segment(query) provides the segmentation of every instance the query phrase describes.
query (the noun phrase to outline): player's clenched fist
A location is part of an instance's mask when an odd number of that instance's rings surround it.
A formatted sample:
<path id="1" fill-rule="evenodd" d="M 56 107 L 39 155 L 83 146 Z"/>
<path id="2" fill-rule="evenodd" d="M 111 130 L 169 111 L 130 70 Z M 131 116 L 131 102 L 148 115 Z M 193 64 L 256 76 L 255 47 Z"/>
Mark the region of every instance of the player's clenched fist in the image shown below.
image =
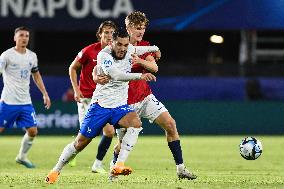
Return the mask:
<path id="1" fill-rule="evenodd" d="M 140 60 L 139 56 L 135 53 L 133 53 L 132 55 L 131 53 L 132 59 L 132 63 L 135 64 L 140 63 L 139 60 Z"/>
<path id="2" fill-rule="evenodd" d="M 150 81 L 156 81 L 156 77 L 152 74 L 150 73 L 146 73 L 141 75 L 141 80 Z"/>

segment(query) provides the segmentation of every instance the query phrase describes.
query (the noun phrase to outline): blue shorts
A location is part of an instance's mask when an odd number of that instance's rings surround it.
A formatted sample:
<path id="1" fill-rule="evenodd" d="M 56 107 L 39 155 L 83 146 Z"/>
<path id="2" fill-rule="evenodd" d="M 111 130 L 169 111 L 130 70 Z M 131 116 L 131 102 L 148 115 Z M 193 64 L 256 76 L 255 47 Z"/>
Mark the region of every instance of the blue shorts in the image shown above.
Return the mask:
<path id="1" fill-rule="evenodd" d="M 15 123 L 16 123 L 17 127 L 20 128 L 27 128 L 36 126 L 37 124 L 35 113 L 35 111 L 32 104 L 22 105 L 9 105 L 5 103 L 3 102 L 4 101 L 0 102 L 0 127 L 8 128 L 12 128 Z"/>
<path id="2" fill-rule="evenodd" d="M 88 138 L 93 138 L 99 135 L 101 132 L 104 126 L 108 123 L 116 127 L 118 126 L 118 123 L 120 119 L 130 112 L 134 112 L 134 109 L 130 107 L 127 105 L 120 106 L 116 108 L 105 108 L 101 107 L 98 103 L 94 103 L 92 104 L 91 104 L 86 115 L 85 116 L 81 125 L 80 132 L 82 135 Z"/>

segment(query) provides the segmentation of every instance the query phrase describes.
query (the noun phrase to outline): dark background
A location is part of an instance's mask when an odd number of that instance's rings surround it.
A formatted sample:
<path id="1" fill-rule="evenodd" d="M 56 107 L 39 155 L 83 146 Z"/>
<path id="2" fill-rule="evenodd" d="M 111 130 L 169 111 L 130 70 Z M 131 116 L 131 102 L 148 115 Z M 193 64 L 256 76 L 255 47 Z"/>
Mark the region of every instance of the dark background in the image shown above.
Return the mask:
<path id="1" fill-rule="evenodd" d="M 201 31 L 190 31 L 176 32 L 172 31 L 156 32 L 146 31 L 144 39 L 149 41 L 153 44 L 159 46 L 162 52 L 162 58 L 159 62 L 159 71 L 158 75 L 165 76 L 175 76 L 179 75 L 186 76 L 276 76 L 283 76 L 284 70 L 283 61 L 277 57 L 272 57 L 267 60 L 260 60 L 256 63 L 249 62 L 240 66 L 239 59 L 240 31 L 227 31 L 203 30 Z M 34 31 L 32 34 L 29 48 L 36 52 L 39 60 L 40 70 L 43 75 L 67 75 L 69 66 L 79 51 L 84 47 L 96 41 L 95 31 L 83 32 L 58 32 Z M 0 52 L 14 45 L 13 38 L 13 31 L 1 30 L 1 35 Z M 210 36 L 214 34 L 222 35 L 224 38 L 224 44 L 214 44 L 209 41 Z M 275 37 L 280 36 L 284 36 L 284 31 L 258 31 L 258 35 L 267 35 Z M 283 44 L 265 44 L 261 47 L 278 48 L 282 48 Z M 210 53 L 214 53 L 215 58 L 219 58 L 217 62 L 209 62 Z"/>

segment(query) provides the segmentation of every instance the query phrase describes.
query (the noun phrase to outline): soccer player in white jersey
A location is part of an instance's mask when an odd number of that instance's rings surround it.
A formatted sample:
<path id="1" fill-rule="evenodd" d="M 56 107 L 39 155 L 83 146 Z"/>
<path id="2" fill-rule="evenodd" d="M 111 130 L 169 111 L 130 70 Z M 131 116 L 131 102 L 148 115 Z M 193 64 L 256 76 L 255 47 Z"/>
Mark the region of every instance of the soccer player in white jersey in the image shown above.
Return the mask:
<path id="1" fill-rule="evenodd" d="M 133 80 L 139 80 L 154 81 L 156 80 L 155 76 L 150 73 L 130 73 L 132 65 L 132 57 L 136 53 L 140 55 L 150 51 L 156 51 L 159 49 L 155 46 L 141 47 L 135 47 L 129 44 L 129 34 L 124 30 L 114 32 L 113 37 L 113 41 L 111 45 L 104 48 L 97 56 L 97 66 L 98 74 L 104 74 L 109 76 L 113 79 L 108 83 L 104 85 L 97 85 L 92 97 L 92 101 L 87 113 L 84 118 L 79 132 L 74 142 L 67 145 L 64 149 L 57 163 L 47 176 L 45 180 L 47 183 L 51 184 L 55 182 L 64 166 L 71 160 L 90 143 L 92 139 L 99 135 L 106 123 L 109 123 L 115 127 L 123 127 L 128 129 L 125 135 L 125 140 L 122 140 L 120 155 L 121 155 L 118 159 L 116 164 L 113 168 L 112 173 L 118 175 L 127 175 L 131 173 L 132 169 L 124 165 L 129 153 L 133 148 L 137 141 L 138 135 L 141 130 L 141 122 L 136 112 L 127 105 L 128 89 L 128 81 Z"/>
<path id="2" fill-rule="evenodd" d="M 36 166 L 27 158 L 27 154 L 32 145 L 34 138 L 37 134 L 37 123 L 33 106 L 31 101 L 30 90 L 30 76 L 32 75 L 34 82 L 42 93 L 45 106 L 45 108 L 49 109 L 51 104 L 50 99 L 44 85 L 38 66 L 37 55 L 27 48 L 29 40 L 29 30 L 25 27 L 22 26 L 15 29 L 14 38 L 16 45 L 2 53 L 0 57 L 0 75 L 2 72 L 4 85 L 1 96 L 0 107 L 0 133 L 4 131 L 7 128 L 12 128 L 15 122 L 18 128 L 25 128 L 26 132 L 22 140 L 19 152 L 16 158 L 16 162 L 23 165 L 28 168 L 33 168 Z"/>
<path id="3" fill-rule="evenodd" d="M 99 41 L 88 46 L 82 49 L 71 64 L 69 68 L 69 72 L 70 78 L 74 91 L 74 98 L 77 102 L 79 119 L 79 123 L 81 124 L 91 102 L 92 95 L 96 87 L 96 83 L 93 81 L 92 74 L 94 66 L 96 66 L 97 62 L 97 54 L 112 41 L 112 35 L 116 28 L 115 22 L 110 21 L 103 21 L 99 27 L 96 35 Z M 103 129 L 103 134 L 100 141 L 97 152 L 96 159 L 93 164 L 92 168 L 92 172 L 97 173 L 107 173 L 103 168 L 102 161 L 108 149 L 111 144 L 113 136 L 115 132 L 113 126 L 107 124 Z M 74 166 L 76 165 L 76 157 L 73 160 L 69 162 L 69 165 Z M 100 81 L 104 82 L 106 79 L 108 82 L 108 77 L 101 76 Z M 77 80 L 78 78 L 77 72 L 81 70 L 79 85 Z"/>

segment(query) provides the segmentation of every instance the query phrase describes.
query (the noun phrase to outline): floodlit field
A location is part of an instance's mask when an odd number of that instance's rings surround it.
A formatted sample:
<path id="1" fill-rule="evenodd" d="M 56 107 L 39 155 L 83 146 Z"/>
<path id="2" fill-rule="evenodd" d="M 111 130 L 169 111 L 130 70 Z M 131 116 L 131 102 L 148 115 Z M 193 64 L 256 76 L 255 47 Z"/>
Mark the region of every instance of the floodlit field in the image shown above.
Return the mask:
<path id="1" fill-rule="evenodd" d="M 64 146 L 72 140 L 72 137 L 60 136 L 52 137 L 40 136 L 36 139 L 33 147 L 30 152 L 30 158 L 36 165 L 37 169 L 27 169 L 20 165 L 16 164 L 14 160 L 18 150 L 21 137 L 0 136 L 0 188 L 65 188 L 95 189 L 102 188 L 106 189 L 123 188 L 145 188 L 150 189 L 167 188 L 171 189 L 202 188 L 220 188 L 224 189 L 233 188 L 278 188 L 284 188 L 284 136 L 257 136 L 263 144 L 264 151 L 260 158 L 254 161 L 249 161 L 245 160 L 239 155 L 238 146 L 243 136 L 182 136 L 182 142 L 184 155 L 184 159 L 188 167 L 194 171 L 199 177 L 193 181 L 177 179 L 174 162 L 166 143 L 164 137 L 140 137 L 136 146 L 127 163 L 135 170 L 132 175 L 125 177 L 122 176 L 119 181 L 112 183 L 108 181 L 108 176 L 91 173 L 91 166 L 95 157 L 97 147 L 98 139 L 95 139 L 77 158 L 77 167 L 72 167 L 66 166 L 61 174 L 58 183 L 51 185 L 44 184 L 44 178 L 56 162 Z M 111 149 L 108 153 L 105 159 L 105 167 L 107 168 L 112 155 Z"/>

